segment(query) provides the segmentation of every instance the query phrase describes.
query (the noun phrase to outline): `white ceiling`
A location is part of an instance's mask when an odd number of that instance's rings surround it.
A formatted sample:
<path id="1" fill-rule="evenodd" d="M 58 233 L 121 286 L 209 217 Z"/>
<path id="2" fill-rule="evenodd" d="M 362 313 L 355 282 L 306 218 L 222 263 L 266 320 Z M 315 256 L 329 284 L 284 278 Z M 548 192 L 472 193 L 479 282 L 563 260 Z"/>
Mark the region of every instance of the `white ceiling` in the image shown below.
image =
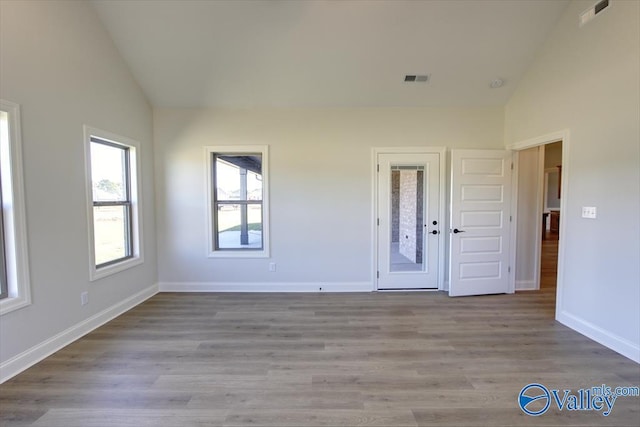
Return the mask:
<path id="1" fill-rule="evenodd" d="M 130 0 L 124 1 L 92 0 L 97 12 L 152 104 L 161 107 L 344 107 L 493 106 L 504 105 L 568 2 L 532 0 L 356 1 L 284 1 Z M 404 74 L 430 74 L 431 80 L 426 84 L 403 82 Z M 507 82 L 501 89 L 489 89 L 489 81 L 499 77 Z"/>

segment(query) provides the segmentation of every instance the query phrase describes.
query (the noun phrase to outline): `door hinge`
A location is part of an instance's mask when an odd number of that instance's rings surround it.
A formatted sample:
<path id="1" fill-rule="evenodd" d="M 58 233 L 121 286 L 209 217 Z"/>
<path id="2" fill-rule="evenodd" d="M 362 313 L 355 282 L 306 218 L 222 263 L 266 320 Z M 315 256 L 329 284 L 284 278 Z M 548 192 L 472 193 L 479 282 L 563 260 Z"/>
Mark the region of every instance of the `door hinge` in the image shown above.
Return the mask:
<path id="1" fill-rule="evenodd" d="M 378 217 L 377 222 L 378 227 L 380 225 L 380 221 Z"/>
<path id="2" fill-rule="evenodd" d="M 510 222 L 512 222 L 512 217 L 511 214 L 509 220 L 510 218 Z"/>
<path id="3" fill-rule="evenodd" d="M 377 172 L 381 171 L 380 170 L 380 166 L 378 163 L 377 168 Z"/>
<path id="4" fill-rule="evenodd" d="M 511 271 L 511 267 L 509 265 L 508 269 L 508 273 L 512 272 Z"/>
<path id="5" fill-rule="evenodd" d="M 379 280 L 380 275 L 379 271 L 377 271 L 377 277 Z"/>
<path id="6" fill-rule="evenodd" d="M 514 170 L 514 164 L 512 161 L 511 166 L 511 170 Z"/>

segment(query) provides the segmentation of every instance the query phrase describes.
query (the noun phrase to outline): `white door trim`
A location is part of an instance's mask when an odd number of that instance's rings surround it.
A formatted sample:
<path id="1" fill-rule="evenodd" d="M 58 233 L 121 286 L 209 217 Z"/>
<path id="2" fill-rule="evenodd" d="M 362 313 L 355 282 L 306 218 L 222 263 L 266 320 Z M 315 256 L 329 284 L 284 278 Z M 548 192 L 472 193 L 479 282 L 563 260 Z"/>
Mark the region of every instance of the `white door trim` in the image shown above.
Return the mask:
<path id="1" fill-rule="evenodd" d="M 378 154 L 405 154 L 409 153 L 428 154 L 439 154 L 439 178 L 440 182 L 439 195 L 438 223 L 444 225 L 445 217 L 445 187 L 446 147 L 373 147 L 371 152 L 372 156 L 371 178 L 372 186 L 371 190 L 372 206 L 371 226 L 372 238 L 372 290 L 377 292 L 378 288 L 377 274 L 378 268 L 378 227 L 377 223 L 378 217 Z M 438 236 L 438 290 L 444 290 L 445 253 L 444 228 L 441 228 L 441 232 Z"/>
<path id="2" fill-rule="evenodd" d="M 511 183 L 511 215 L 512 219 L 511 223 L 510 242 L 510 246 L 509 263 L 511 267 L 511 273 L 509 277 L 507 292 L 509 294 L 515 293 L 516 283 L 516 270 L 517 235 L 517 206 L 518 190 L 519 156 L 518 151 L 514 151 L 509 147 L 507 147 L 508 150 L 512 150 L 512 160 Z"/>
<path id="3" fill-rule="evenodd" d="M 570 129 L 564 129 L 558 131 L 508 145 L 506 148 L 517 151 L 551 143 L 562 141 L 562 156 L 563 162 L 561 180 L 561 189 L 562 199 L 560 209 L 560 217 L 559 232 L 561 236 L 565 235 L 567 215 L 566 208 L 569 197 L 569 191 L 568 178 L 570 166 Z M 558 256 L 556 296 L 556 311 L 555 318 L 558 319 L 558 317 L 564 310 L 562 295 L 563 295 L 564 271 L 565 247 L 563 243 L 564 237 L 559 240 Z M 512 257 L 514 263 L 515 261 L 515 246 L 512 246 Z M 512 236 L 512 242 L 515 242 L 516 237 L 514 232 Z M 514 193 L 514 200 L 518 196 Z M 514 217 L 515 224 L 518 217 Z"/>

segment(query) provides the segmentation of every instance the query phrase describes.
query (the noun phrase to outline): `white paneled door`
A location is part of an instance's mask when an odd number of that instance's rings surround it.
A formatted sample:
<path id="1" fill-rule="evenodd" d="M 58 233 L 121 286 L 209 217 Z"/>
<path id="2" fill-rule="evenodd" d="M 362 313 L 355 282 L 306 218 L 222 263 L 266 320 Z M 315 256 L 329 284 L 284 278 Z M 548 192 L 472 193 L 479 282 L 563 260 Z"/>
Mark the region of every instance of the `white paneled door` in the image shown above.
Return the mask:
<path id="1" fill-rule="evenodd" d="M 509 274 L 511 218 L 511 175 L 512 169 L 511 152 L 503 150 L 451 150 L 451 190 L 450 253 L 449 296 L 456 296 L 507 293 L 509 288 Z"/>
<path id="2" fill-rule="evenodd" d="M 377 154 L 378 173 L 378 208 L 378 246 L 377 289 L 438 289 L 439 250 L 441 225 L 439 216 L 440 190 L 440 154 L 428 153 Z"/>

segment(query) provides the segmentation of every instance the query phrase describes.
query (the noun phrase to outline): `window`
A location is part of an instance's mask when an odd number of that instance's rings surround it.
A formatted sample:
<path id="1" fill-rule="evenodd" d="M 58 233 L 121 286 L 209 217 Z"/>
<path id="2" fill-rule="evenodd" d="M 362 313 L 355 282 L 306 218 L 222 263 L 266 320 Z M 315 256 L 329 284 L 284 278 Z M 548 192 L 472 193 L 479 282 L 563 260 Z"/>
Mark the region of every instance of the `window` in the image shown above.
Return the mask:
<path id="1" fill-rule="evenodd" d="M 114 144 L 98 138 L 91 137 L 91 165 L 92 173 L 94 236 L 95 257 L 96 269 L 128 259 L 133 256 L 132 245 L 131 209 L 130 172 L 130 147 Z"/>
<path id="2" fill-rule="evenodd" d="M 3 206 L 0 209 L 0 300 L 8 297 L 7 270 L 6 265 L 5 243 L 4 230 L 4 206 L 2 198 L 2 191 L 0 191 L 0 206 Z M 2 181 L 1 172 L 0 172 L 0 189 Z M 7 114 L 3 112 L 1 113 L 3 116 Z"/>
<path id="3" fill-rule="evenodd" d="M 242 146 L 240 147 L 207 147 L 209 186 L 209 255 L 213 257 L 268 257 L 268 227 L 267 166 L 268 152 L 266 146 Z"/>
<path id="4" fill-rule="evenodd" d="M 129 139 L 91 128 L 85 127 L 85 137 L 87 149 L 87 190 L 90 201 L 89 212 L 91 268 L 91 279 L 95 280 L 138 264 L 142 262 L 140 242 L 140 209 L 137 197 L 138 192 L 137 159 L 138 143 Z"/>
<path id="5" fill-rule="evenodd" d="M 31 304 L 30 289 L 24 196 L 20 126 L 20 110 L 18 105 L 4 100 L 0 100 L 0 316 L 27 305 Z"/>

